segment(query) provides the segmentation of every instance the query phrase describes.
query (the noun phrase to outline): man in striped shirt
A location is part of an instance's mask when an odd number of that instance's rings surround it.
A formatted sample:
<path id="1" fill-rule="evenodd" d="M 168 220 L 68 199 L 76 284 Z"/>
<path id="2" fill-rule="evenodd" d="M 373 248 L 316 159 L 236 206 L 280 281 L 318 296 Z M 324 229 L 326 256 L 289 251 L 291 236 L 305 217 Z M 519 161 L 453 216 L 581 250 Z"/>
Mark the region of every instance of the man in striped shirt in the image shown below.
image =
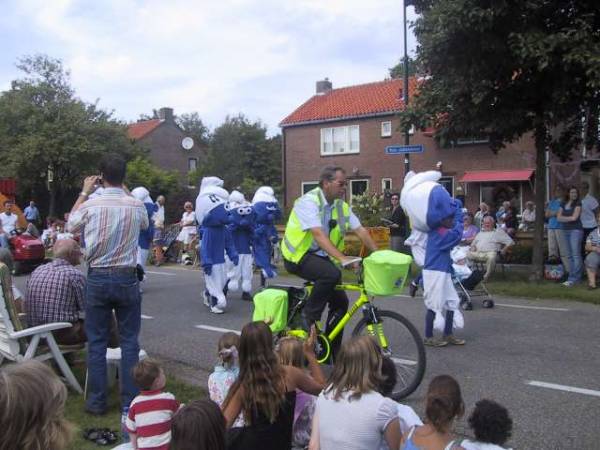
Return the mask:
<path id="1" fill-rule="evenodd" d="M 138 392 L 130 372 L 138 361 L 139 347 L 138 338 L 141 322 L 141 300 L 136 272 L 137 244 L 140 231 L 148 227 L 148 218 L 145 208 L 141 202 L 128 194 L 123 185 L 126 172 L 126 164 L 123 158 L 117 155 L 106 155 L 100 163 L 101 176 L 89 176 L 84 181 L 83 188 L 70 214 L 68 223 L 69 231 L 74 234 L 82 233 L 85 244 L 84 256 L 88 269 L 85 303 L 85 331 L 88 338 L 88 384 L 89 390 L 86 402 L 86 411 L 97 415 L 106 413 L 107 392 L 106 355 L 112 311 L 116 313 L 122 354 L 120 371 L 121 401 L 123 407 L 127 407 Z M 102 184 L 104 188 L 102 194 L 90 200 L 85 201 Z"/>

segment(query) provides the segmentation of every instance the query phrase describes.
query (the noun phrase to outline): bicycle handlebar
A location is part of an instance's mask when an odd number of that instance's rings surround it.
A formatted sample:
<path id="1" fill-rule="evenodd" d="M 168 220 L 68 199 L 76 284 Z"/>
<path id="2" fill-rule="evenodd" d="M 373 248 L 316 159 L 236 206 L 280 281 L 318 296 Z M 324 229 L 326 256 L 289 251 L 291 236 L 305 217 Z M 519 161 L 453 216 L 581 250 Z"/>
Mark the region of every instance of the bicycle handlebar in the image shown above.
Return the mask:
<path id="1" fill-rule="evenodd" d="M 341 263 L 341 265 L 344 269 L 345 268 L 354 264 L 362 261 L 362 258 L 358 257 L 356 257 Z"/>

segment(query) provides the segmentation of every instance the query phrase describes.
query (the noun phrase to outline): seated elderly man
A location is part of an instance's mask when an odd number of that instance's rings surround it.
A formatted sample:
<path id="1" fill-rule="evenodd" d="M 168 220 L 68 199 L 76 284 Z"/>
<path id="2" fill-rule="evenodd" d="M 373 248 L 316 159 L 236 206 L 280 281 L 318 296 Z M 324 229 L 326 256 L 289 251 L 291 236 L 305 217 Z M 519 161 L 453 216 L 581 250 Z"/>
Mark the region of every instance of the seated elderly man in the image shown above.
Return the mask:
<path id="1" fill-rule="evenodd" d="M 597 287 L 596 281 L 598 268 L 600 267 L 600 226 L 591 231 L 586 240 L 585 249 L 588 253 L 585 259 L 585 264 L 588 280 L 588 289 L 596 289 Z M 600 210 L 597 214 L 598 223 L 600 224 Z"/>
<path id="2" fill-rule="evenodd" d="M 486 264 L 486 270 L 483 281 L 487 281 L 494 271 L 498 254 L 499 253 L 504 256 L 510 246 L 515 245 L 512 239 L 503 229 L 495 229 L 495 219 L 491 216 L 485 216 L 482 221 L 482 230 L 476 236 L 471 245 L 467 256 L 469 260 L 483 262 Z"/>
<path id="3" fill-rule="evenodd" d="M 69 322 L 74 325 L 70 328 L 53 331 L 56 340 L 59 344 L 72 345 L 86 342 L 86 338 L 83 321 L 80 317 L 80 312 L 84 311 L 84 296 L 86 280 L 82 272 L 76 268 L 80 263 L 81 251 L 78 243 L 72 239 L 65 239 L 56 242 L 54 246 L 54 260 L 35 269 L 28 282 L 25 306 L 28 325 L 33 326 L 56 322 Z"/>

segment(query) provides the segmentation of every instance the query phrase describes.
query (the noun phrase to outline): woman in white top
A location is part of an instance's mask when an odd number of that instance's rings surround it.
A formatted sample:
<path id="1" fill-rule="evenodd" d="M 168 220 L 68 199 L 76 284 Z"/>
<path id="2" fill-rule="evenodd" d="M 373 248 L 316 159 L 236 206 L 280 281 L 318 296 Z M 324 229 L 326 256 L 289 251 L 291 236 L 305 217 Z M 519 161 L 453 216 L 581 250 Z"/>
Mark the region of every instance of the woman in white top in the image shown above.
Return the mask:
<path id="1" fill-rule="evenodd" d="M 382 363 L 381 352 L 374 340 L 368 336 L 357 336 L 344 342 L 330 378 L 328 387 L 319 395 L 313 420 L 312 432 L 309 450 L 378 450 L 384 441 L 392 449 L 399 449 L 401 435 L 396 402 L 381 395 L 376 389 L 381 385 L 382 379 L 381 369 Z"/>
<path id="2" fill-rule="evenodd" d="M 195 214 L 193 208 L 192 202 L 186 202 L 184 205 L 184 212 L 181 219 L 180 224 L 182 228 L 176 240 L 183 243 L 184 247 L 184 251 L 188 251 L 190 245 L 196 236 L 197 232 L 195 218 Z"/>

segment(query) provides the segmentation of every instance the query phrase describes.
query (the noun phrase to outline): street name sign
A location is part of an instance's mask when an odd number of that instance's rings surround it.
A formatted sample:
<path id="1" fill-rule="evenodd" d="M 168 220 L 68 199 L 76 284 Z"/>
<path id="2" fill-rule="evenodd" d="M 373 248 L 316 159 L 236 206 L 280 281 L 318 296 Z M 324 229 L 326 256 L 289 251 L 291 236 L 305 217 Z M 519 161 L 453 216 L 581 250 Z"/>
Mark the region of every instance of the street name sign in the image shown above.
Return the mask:
<path id="1" fill-rule="evenodd" d="M 415 153 L 424 153 L 424 145 L 397 145 L 395 146 L 386 146 L 385 151 L 386 154 L 394 154 Z"/>

